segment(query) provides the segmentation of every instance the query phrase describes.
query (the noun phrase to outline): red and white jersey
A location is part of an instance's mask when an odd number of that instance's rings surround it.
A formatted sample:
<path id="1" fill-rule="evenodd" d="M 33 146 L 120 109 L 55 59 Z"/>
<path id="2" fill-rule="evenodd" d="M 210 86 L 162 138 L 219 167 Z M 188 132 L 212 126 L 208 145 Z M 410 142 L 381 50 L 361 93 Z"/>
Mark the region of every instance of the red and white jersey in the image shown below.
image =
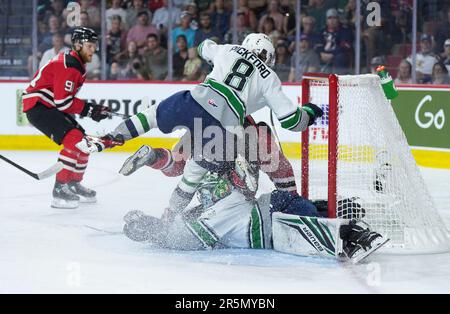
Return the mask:
<path id="1" fill-rule="evenodd" d="M 33 108 L 38 101 L 46 106 L 50 108 L 56 108 L 61 111 L 72 114 L 78 114 L 84 109 L 85 101 L 75 97 L 85 80 L 86 72 L 85 65 L 75 51 L 72 50 L 67 52 L 58 54 L 42 67 L 37 72 L 24 93 L 23 94 L 23 111 L 25 112 Z"/>

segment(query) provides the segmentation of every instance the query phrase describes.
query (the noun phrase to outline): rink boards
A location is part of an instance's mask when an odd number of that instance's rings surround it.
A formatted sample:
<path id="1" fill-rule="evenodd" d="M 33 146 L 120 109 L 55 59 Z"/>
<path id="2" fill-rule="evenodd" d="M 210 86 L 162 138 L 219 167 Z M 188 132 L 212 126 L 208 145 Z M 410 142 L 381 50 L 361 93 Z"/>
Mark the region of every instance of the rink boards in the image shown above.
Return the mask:
<path id="1" fill-rule="evenodd" d="M 450 136 L 450 92 L 450 88 L 445 86 L 431 87 L 414 85 L 401 87 L 399 98 L 392 102 L 397 116 L 411 146 L 412 152 L 418 164 L 424 166 L 440 168 L 450 168 L 450 144 L 447 140 Z M 141 101 L 143 97 L 148 97 L 151 104 L 156 104 L 177 91 L 192 89 L 195 84 L 191 83 L 176 84 L 163 82 L 157 83 L 127 82 L 98 82 L 92 81 L 85 84 L 77 96 L 95 103 L 110 106 L 113 111 L 132 115 L 142 110 Z M 28 81 L 0 81 L 0 93 L 4 109 L 0 118 L 0 150 L 57 150 L 60 148 L 30 125 L 21 109 L 21 92 L 27 87 Z M 156 130 L 151 130 L 147 134 L 113 150 L 130 152 L 135 150 L 143 144 L 148 144 L 157 147 L 171 148 L 182 133 L 178 132 L 166 135 Z M 290 158 L 301 158 L 300 135 L 281 129 L 279 123 L 275 120 L 275 126 L 285 154 Z M 97 135 L 102 135 L 113 129 L 121 120 L 118 116 L 99 123 L 94 122 L 89 119 L 79 119 L 81 125 L 86 129 L 88 134 Z M 283 90 L 294 103 L 301 104 L 301 86 L 289 84 L 283 86 Z M 253 115 L 256 121 L 262 121 L 270 122 L 270 110 L 262 109 Z M 326 144 L 327 130 L 326 126 L 317 133 Z"/>

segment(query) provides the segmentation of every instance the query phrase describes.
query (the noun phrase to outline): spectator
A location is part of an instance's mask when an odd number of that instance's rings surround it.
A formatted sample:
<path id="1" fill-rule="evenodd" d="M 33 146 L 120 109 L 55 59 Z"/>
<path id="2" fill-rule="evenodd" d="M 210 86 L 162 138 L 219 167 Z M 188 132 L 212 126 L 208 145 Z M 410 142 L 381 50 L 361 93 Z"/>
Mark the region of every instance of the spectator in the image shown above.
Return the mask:
<path id="1" fill-rule="evenodd" d="M 60 19 L 55 15 L 53 15 L 49 17 L 48 24 L 48 29 L 47 33 L 43 34 L 41 39 L 39 43 L 38 49 L 40 52 L 44 52 L 52 47 L 53 35 L 59 32 L 60 32 Z"/>
<path id="2" fill-rule="evenodd" d="M 325 26 L 326 28 L 327 18 L 327 13 L 330 8 L 332 8 L 333 3 L 332 5 L 331 1 L 323 0 L 316 0 L 312 1 L 310 0 L 310 10 L 308 10 L 308 15 L 314 17 L 316 24 L 315 22 L 315 27 L 314 31 L 316 32 L 320 32 Z"/>
<path id="3" fill-rule="evenodd" d="M 444 46 L 444 42 L 448 39 L 450 38 L 450 4 L 447 8 L 446 13 L 446 21 L 437 29 L 435 33 L 436 51 L 437 55 L 442 53 L 442 47 Z"/>
<path id="4" fill-rule="evenodd" d="M 307 35 L 309 39 L 311 42 L 311 48 L 315 50 L 319 44 L 321 40 L 319 34 L 314 31 L 315 27 L 315 21 L 314 17 L 310 16 L 300 16 L 301 22 L 301 34 Z M 291 50 L 292 54 L 295 48 L 295 37 L 296 33 L 295 26 L 293 29 L 288 32 L 287 37 L 288 35 L 288 40 L 292 42 L 290 48 L 290 52 Z"/>
<path id="5" fill-rule="evenodd" d="M 284 16 L 280 13 L 277 0 L 271 0 L 268 2 L 267 9 L 267 14 L 263 15 L 259 22 L 258 28 L 259 32 L 263 33 L 263 29 L 264 25 L 266 19 L 270 17 L 272 18 L 274 22 L 275 28 L 279 33 L 283 32 L 284 18 Z"/>
<path id="6" fill-rule="evenodd" d="M 380 22 L 380 26 L 375 26 L 367 27 L 364 31 L 362 35 L 365 44 L 366 50 L 366 62 L 376 56 L 385 55 L 390 54 L 390 47 L 392 46 L 390 32 L 386 18 L 382 16 Z"/>
<path id="7" fill-rule="evenodd" d="M 59 18 L 63 18 L 63 20 L 65 20 L 63 15 L 65 7 L 65 4 L 63 0 L 53 0 L 51 3 L 51 7 L 46 10 L 45 15 L 42 19 L 42 20 L 47 21 L 50 16 L 53 15 L 57 16 Z M 62 25 L 66 26 L 64 22 L 63 21 Z"/>
<path id="8" fill-rule="evenodd" d="M 327 27 L 322 31 L 321 38 L 321 43 L 318 49 L 320 54 L 321 63 L 324 65 L 321 70 L 321 71 L 330 73 L 331 72 L 339 74 L 345 74 L 349 72 L 350 66 L 352 47 L 351 45 L 352 41 L 352 36 L 350 30 L 340 26 L 338 18 L 338 13 L 336 9 L 329 9 L 326 14 L 327 18 Z"/>
<path id="9" fill-rule="evenodd" d="M 245 26 L 250 28 L 255 31 L 256 31 L 257 27 L 257 21 L 255 13 L 248 7 L 248 0 L 239 0 L 238 9 L 238 11 L 240 11 L 244 13 L 245 21 Z"/>
<path id="10" fill-rule="evenodd" d="M 144 52 L 144 48 L 147 44 L 147 36 L 150 34 L 157 34 L 158 30 L 154 26 L 149 24 L 149 19 L 148 12 L 145 10 L 138 13 L 138 24 L 132 27 L 129 31 L 127 37 L 127 42 L 133 41 L 136 42 L 140 54 Z"/>
<path id="11" fill-rule="evenodd" d="M 172 36 L 173 43 L 175 46 L 178 36 L 180 35 L 184 35 L 187 40 L 188 49 L 194 46 L 195 36 L 196 31 L 191 28 L 190 25 L 191 20 L 191 16 L 187 11 L 183 11 L 181 15 L 181 21 L 180 26 L 176 27 L 173 31 Z M 178 48 L 174 51 L 178 52 Z"/>
<path id="12" fill-rule="evenodd" d="M 147 38 L 147 49 L 143 56 L 144 65 L 144 69 L 147 74 L 148 80 L 164 80 L 167 76 L 167 72 L 168 59 L 167 50 L 160 46 L 160 42 L 158 36 L 154 34 L 150 34 Z"/>
<path id="13" fill-rule="evenodd" d="M 391 29 L 396 30 L 390 34 L 392 39 L 393 44 L 399 44 L 404 43 L 411 39 L 407 37 L 409 37 L 411 32 L 410 32 L 412 25 L 412 15 L 413 17 L 412 8 L 412 2 L 408 1 L 399 1 L 398 6 L 394 6 L 392 9 Z M 395 4 L 394 0 L 391 4 Z"/>
<path id="14" fill-rule="evenodd" d="M 200 13 L 205 12 L 211 13 L 211 5 L 213 0 L 196 0 L 197 5 Z"/>
<path id="15" fill-rule="evenodd" d="M 178 8 L 182 11 L 185 10 L 187 10 L 187 6 L 191 3 L 192 3 L 192 0 L 172 0 L 173 6 Z"/>
<path id="16" fill-rule="evenodd" d="M 248 35 L 254 32 L 250 27 L 246 26 L 245 25 L 245 13 L 242 11 L 238 11 L 237 14 L 237 37 L 238 35 L 237 41 L 238 42 L 234 44 L 241 44 L 247 35 Z M 225 35 L 224 38 L 224 42 L 228 44 L 233 44 L 233 30 L 229 29 Z"/>
<path id="17" fill-rule="evenodd" d="M 150 21 L 152 17 L 152 13 L 147 10 L 144 6 L 144 1 L 142 0 L 133 0 L 132 2 L 132 6 L 127 9 L 126 12 L 127 18 L 126 16 L 126 21 L 129 28 L 130 28 L 138 24 L 138 13 L 143 11 L 147 11 Z"/>
<path id="18" fill-rule="evenodd" d="M 188 58 L 188 54 L 187 41 L 186 37 L 183 35 L 179 35 L 176 40 L 176 45 L 177 51 L 173 56 L 173 80 L 180 80 L 182 79 L 184 70 L 184 66 Z"/>
<path id="19" fill-rule="evenodd" d="M 111 65 L 109 72 L 108 79 L 113 80 L 121 79 L 120 78 L 120 67 L 117 62 L 113 62 Z"/>
<path id="20" fill-rule="evenodd" d="M 159 30 L 161 34 L 167 34 L 167 32 L 169 24 L 169 10 L 167 6 L 167 1 L 169 0 L 163 0 L 163 6 L 155 11 L 154 16 L 153 22 L 154 24 Z M 171 20 L 172 25 L 179 24 L 180 22 L 180 17 L 181 13 L 180 9 L 176 7 L 172 7 L 171 16 Z"/>
<path id="21" fill-rule="evenodd" d="M 85 27 L 91 27 L 91 25 L 89 15 L 86 11 L 81 11 L 80 14 L 80 26 Z"/>
<path id="22" fill-rule="evenodd" d="M 399 65 L 397 77 L 394 81 L 395 84 L 412 84 L 412 68 L 411 63 L 405 59 L 404 58 Z"/>
<path id="23" fill-rule="evenodd" d="M 446 66 L 450 73 L 450 38 L 446 40 L 444 44 L 444 55 L 443 62 Z"/>
<path id="24" fill-rule="evenodd" d="M 186 60 L 184 67 L 184 69 L 182 81 L 196 81 L 200 78 L 201 72 L 201 66 L 202 62 L 200 58 L 198 57 L 197 50 L 196 48 L 189 48 L 188 51 L 188 60 Z"/>
<path id="25" fill-rule="evenodd" d="M 101 25 L 101 20 L 100 11 L 98 7 L 94 5 L 92 0 L 80 0 L 80 3 L 81 11 L 87 12 L 87 13 L 89 17 L 89 22 L 90 24 L 86 27 L 94 28 L 95 30 L 99 30 Z"/>
<path id="26" fill-rule="evenodd" d="M 288 49 L 288 45 L 286 41 L 282 40 L 278 40 L 276 46 L 276 61 L 274 66 L 273 69 L 276 73 L 281 81 L 283 82 L 287 82 L 289 78 L 291 63 L 291 57 Z"/>
<path id="27" fill-rule="evenodd" d="M 382 65 L 386 65 L 386 58 L 383 56 L 376 56 L 372 58 L 370 64 L 370 73 L 373 74 L 377 74 L 377 70 L 376 72 L 377 67 Z"/>
<path id="28" fill-rule="evenodd" d="M 422 83 L 426 83 L 430 82 L 434 64 L 438 61 L 432 51 L 432 37 L 426 34 L 423 34 L 420 39 L 420 52 L 417 53 L 416 58 L 416 66 L 417 80 Z M 407 59 L 411 64 L 412 62 L 411 56 Z"/>
<path id="29" fill-rule="evenodd" d="M 299 70 L 299 78 L 301 79 L 304 73 L 309 72 L 318 72 L 320 67 L 320 61 L 319 56 L 312 48 L 312 41 L 308 35 L 302 34 L 300 41 L 300 52 L 297 61 L 295 59 L 295 57 L 292 57 L 291 64 L 291 70 L 289 76 L 289 82 L 293 82 L 297 81 L 295 73 L 296 69 L 296 62 Z"/>
<path id="30" fill-rule="evenodd" d="M 162 0 L 149 0 L 148 3 L 148 9 L 153 13 L 158 9 L 164 6 L 164 1 Z"/>
<path id="31" fill-rule="evenodd" d="M 114 60 L 118 62 L 120 69 L 117 75 L 117 79 L 145 79 L 143 72 L 144 70 L 142 57 L 138 53 L 138 48 L 136 42 L 130 40 L 127 44 L 127 50 L 115 56 Z"/>
<path id="32" fill-rule="evenodd" d="M 449 72 L 446 67 L 442 62 L 438 62 L 434 64 L 432 72 L 432 79 L 431 83 L 435 85 L 446 85 L 450 84 L 450 81 Z"/>
<path id="33" fill-rule="evenodd" d="M 315 27 L 315 21 L 314 17 L 310 16 L 303 16 L 305 17 L 301 18 L 302 34 L 308 35 L 308 36 L 311 41 L 312 47 L 310 48 L 315 49 L 317 48 L 315 47 L 319 44 L 320 40 L 320 35 L 314 31 Z"/>
<path id="34" fill-rule="evenodd" d="M 113 15 L 111 21 L 111 28 L 108 32 L 106 37 L 107 43 L 107 64 L 111 64 L 114 56 L 125 50 L 126 46 L 126 41 L 127 35 L 126 31 L 122 29 L 121 25 L 122 19 L 120 15 Z"/>
<path id="35" fill-rule="evenodd" d="M 266 34 L 269 38 L 270 37 L 273 43 L 276 43 L 281 34 L 280 33 L 275 27 L 275 22 L 273 18 L 271 17 L 266 17 L 264 20 L 264 22 L 262 28 L 262 33 Z"/>
<path id="36" fill-rule="evenodd" d="M 186 5 L 186 11 L 191 15 L 191 19 L 190 26 L 193 30 L 197 30 L 199 26 L 199 19 L 197 5 L 195 2 L 191 2 Z"/>
<path id="37" fill-rule="evenodd" d="M 211 17 L 209 13 L 203 12 L 200 16 L 200 28 L 196 31 L 194 43 L 194 46 L 197 46 L 206 39 L 213 37 L 221 37 L 221 33 L 217 30 L 212 28 L 211 19 Z"/>
<path id="38" fill-rule="evenodd" d="M 231 13 L 225 9 L 224 4 L 224 0 L 215 0 L 213 4 L 211 5 L 212 11 L 212 16 L 211 14 L 212 22 L 212 27 L 220 31 L 221 31 L 222 38 L 226 32 L 230 29 L 230 19 Z"/>
<path id="39" fill-rule="evenodd" d="M 65 33 L 63 38 L 64 44 L 66 47 L 70 48 L 72 45 L 72 41 L 71 36 L 72 38 L 72 32 L 70 31 Z"/>
<path id="40" fill-rule="evenodd" d="M 356 0 L 349 0 L 347 4 L 345 5 L 343 13 L 343 17 L 344 17 L 348 25 L 355 25 L 356 19 L 356 13 L 355 15 L 356 7 Z"/>
<path id="41" fill-rule="evenodd" d="M 280 12 L 283 16 L 283 34 L 288 34 L 290 30 L 294 29 L 295 32 L 296 23 L 296 19 L 295 2 L 293 2 L 289 0 L 281 0 L 280 7 Z"/>
<path id="42" fill-rule="evenodd" d="M 39 64 L 39 68 L 41 68 L 47 63 L 55 56 L 59 53 L 62 52 L 69 51 L 70 49 L 64 46 L 63 36 L 59 33 L 55 33 L 52 39 L 52 43 L 53 47 L 45 51 Z"/>
<path id="43" fill-rule="evenodd" d="M 112 21 L 112 17 L 116 15 L 120 16 L 122 21 L 121 25 L 124 29 L 128 29 L 127 20 L 126 21 L 127 16 L 127 12 L 121 7 L 122 0 L 112 0 L 111 3 L 112 3 L 110 8 L 106 10 L 105 17 L 106 15 L 106 24 L 107 30 L 110 30 L 111 28 Z"/>
<path id="44" fill-rule="evenodd" d="M 267 0 L 249 0 L 248 3 L 248 7 L 254 12 L 257 17 L 260 17 L 262 13 L 266 8 L 267 4 Z"/>

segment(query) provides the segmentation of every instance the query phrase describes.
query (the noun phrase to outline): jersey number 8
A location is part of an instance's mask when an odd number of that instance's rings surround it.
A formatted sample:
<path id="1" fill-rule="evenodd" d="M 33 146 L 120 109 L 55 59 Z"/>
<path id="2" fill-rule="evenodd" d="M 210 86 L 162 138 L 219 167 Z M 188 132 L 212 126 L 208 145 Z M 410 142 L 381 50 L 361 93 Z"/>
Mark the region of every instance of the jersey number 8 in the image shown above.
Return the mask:
<path id="1" fill-rule="evenodd" d="M 251 76 L 254 71 L 254 67 L 252 63 L 251 63 L 245 59 L 241 58 L 242 59 L 238 59 L 232 68 L 232 70 L 227 76 L 224 82 L 226 84 L 234 89 L 238 91 L 242 91 L 247 83 L 247 79 Z"/>

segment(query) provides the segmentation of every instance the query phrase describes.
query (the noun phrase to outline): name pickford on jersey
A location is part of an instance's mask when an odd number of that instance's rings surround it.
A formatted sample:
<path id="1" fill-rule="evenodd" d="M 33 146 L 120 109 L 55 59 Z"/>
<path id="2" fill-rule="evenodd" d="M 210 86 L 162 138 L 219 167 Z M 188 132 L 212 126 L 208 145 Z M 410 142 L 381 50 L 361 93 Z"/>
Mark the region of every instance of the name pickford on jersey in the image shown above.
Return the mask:
<path id="1" fill-rule="evenodd" d="M 270 75 L 270 71 L 268 70 L 266 66 L 255 54 L 243 47 L 239 46 L 233 46 L 230 50 L 230 52 L 233 51 L 237 53 L 249 61 L 258 69 L 260 74 L 262 78 L 266 78 Z"/>
<path id="2" fill-rule="evenodd" d="M 204 82 L 196 86 L 191 92 L 192 97 L 199 104 L 213 117 L 224 126 L 237 126 L 243 124 L 245 116 L 252 114 L 262 108 L 268 107 L 274 111 L 283 128 L 294 131 L 300 131 L 305 129 L 309 123 L 308 115 L 288 98 L 283 92 L 281 82 L 276 74 L 260 57 L 247 47 L 239 45 L 219 45 L 208 39 L 198 46 L 199 55 L 210 64 L 214 65 Z M 215 106 L 210 105 L 213 100 Z"/>

